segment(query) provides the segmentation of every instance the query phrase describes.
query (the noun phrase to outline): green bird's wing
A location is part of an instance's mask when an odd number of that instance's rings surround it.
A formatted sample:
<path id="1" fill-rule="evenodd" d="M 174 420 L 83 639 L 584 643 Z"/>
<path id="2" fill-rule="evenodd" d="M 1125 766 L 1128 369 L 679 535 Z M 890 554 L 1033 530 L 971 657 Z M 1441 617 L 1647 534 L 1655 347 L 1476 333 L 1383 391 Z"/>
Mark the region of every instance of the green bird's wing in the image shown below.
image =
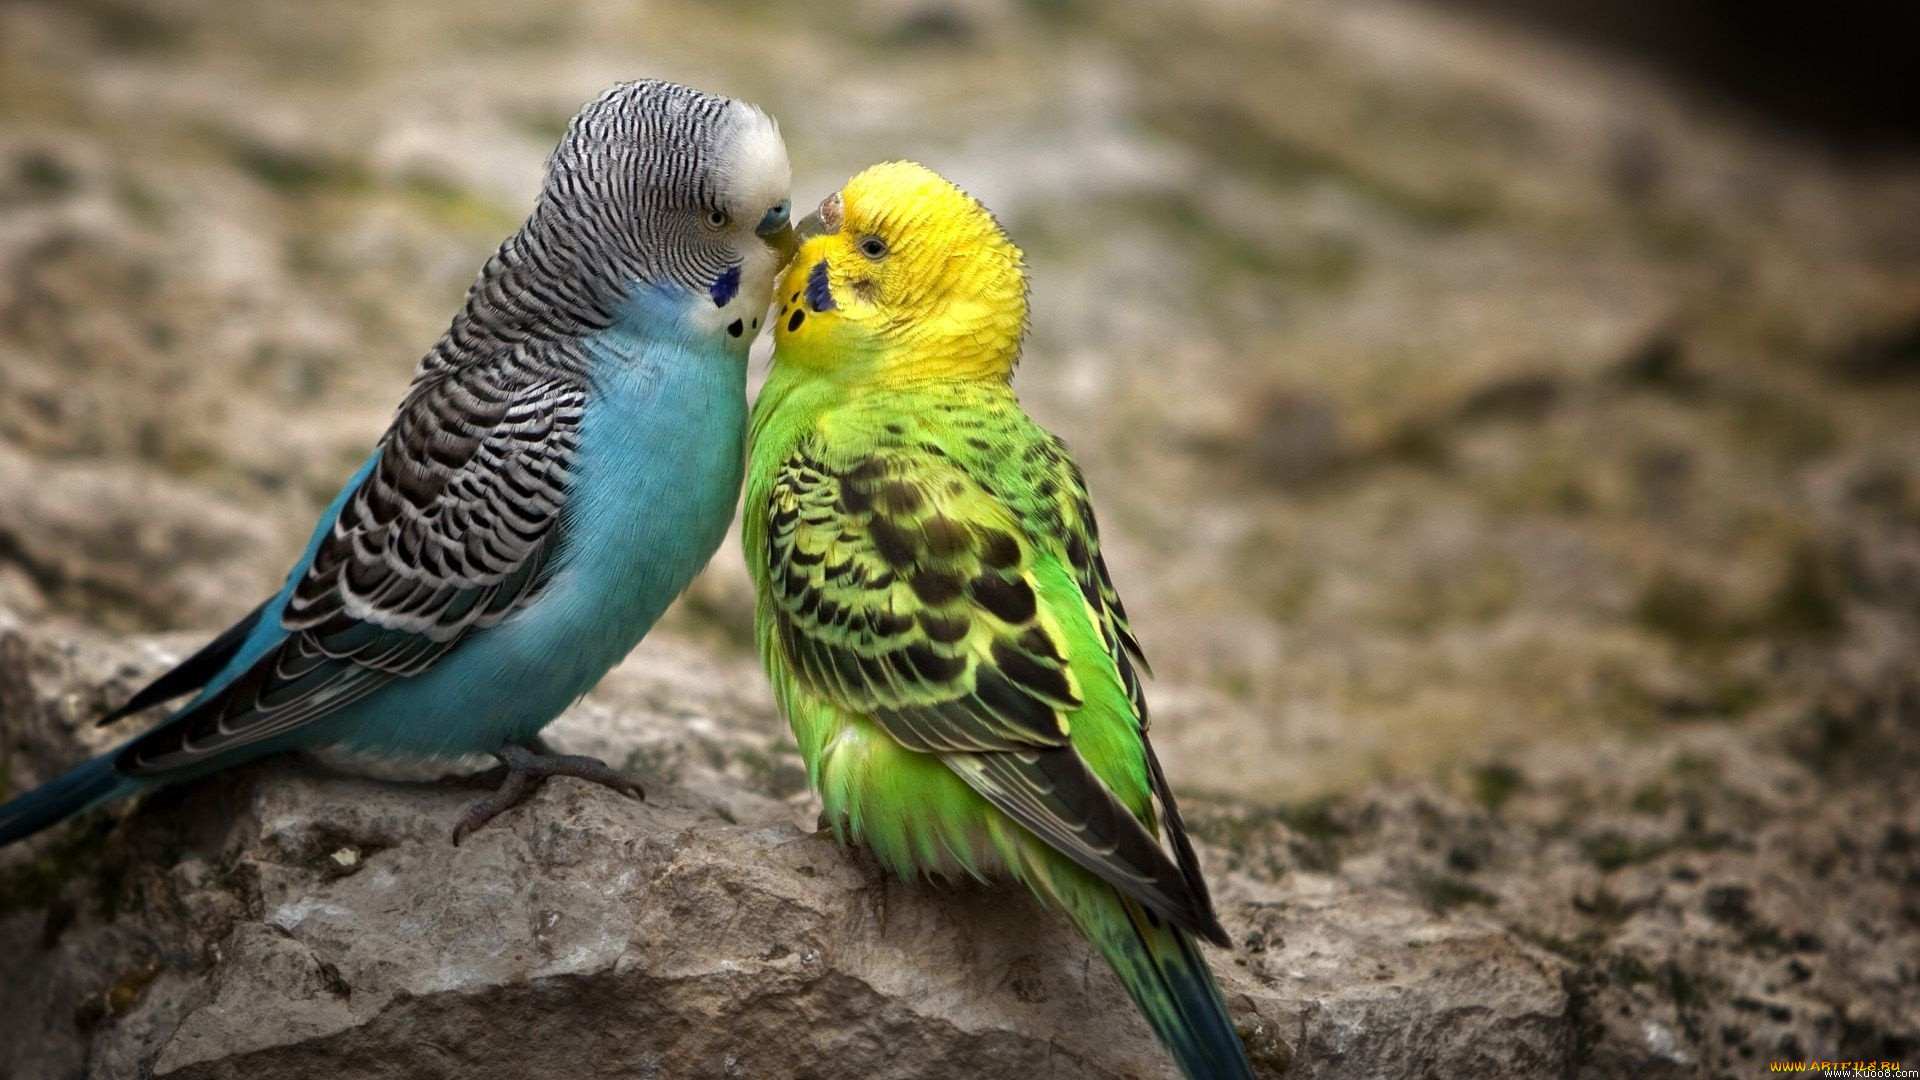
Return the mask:
<path id="1" fill-rule="evenodd" d="M 1082 474 L 1067 455 L 1064 446 L 1055 439 L 1044 445 L 1043 458 L 1055 480 L 1053 504 L 1045 508 L 1060 517 L 1061 554 L 1066 560 L 1130 700 L 1143 730 L 1148 726 L 1148 714 L 1139 672 L 1152 674 L 1102 556 L 1098 529 Z"/>
<path id="2" fill-rule="evenodd" d="M 1098 631 L 1114 669 L 1122 683 L 1139 727 L 1153 795 L 1161 805 L 1163 830 L 1171 841 L 1178 864 L 1211 916 L 1211 904 L 1196 855 L 1170 785 L 1146 732 L 1151 722 L 1139 672 L 1152 674 L 1102 556 L 1098 527 L 1083 476 L 1058 439 L 1051 436 L 1042 446 L 1041 457 L 1052 475 L 1053 504 L 1042 509 L 1045 516 L 1057 515 L 1061 523 L 1059 555 L 1064 557 L 1083 596 L 1089 616 Z"/>
<path id="3" fill-rule="evenodd" d="M 1091 606 L 1073 602 L 1080 575 L 1061 564 L 1059 552 L 1073 541 L 1040 539 L 952 459 L 924 450 L 887 450 L 832 468 L 802 450 L 782 462 L 768 494 L 764 558 L 775 641 L 798 682 L 844 709 L 870 716 L 904 747 L 940 756 L 968 785 L 1047 844 L 1178 925 L 1215 940 L 1223 937 L 1183 834 L 1176 837 L 1176 864 L 1143 821 L 1097 775 L 1073 744 L 1072 726 L 1085 701 L 1071 652 L 1078 642 L 1082 667 L 1119 681 L 1110 657 L 1136 649 L 1112 591 L 1087 537 L 1080 537 L 1104 612 L 1095 623 Z M 1077 722 L 1141 724 L 1144 714 L 1112 718 L 1080 714 Z M 1165 786 L 1147 749 L 1156 795 Z"/>

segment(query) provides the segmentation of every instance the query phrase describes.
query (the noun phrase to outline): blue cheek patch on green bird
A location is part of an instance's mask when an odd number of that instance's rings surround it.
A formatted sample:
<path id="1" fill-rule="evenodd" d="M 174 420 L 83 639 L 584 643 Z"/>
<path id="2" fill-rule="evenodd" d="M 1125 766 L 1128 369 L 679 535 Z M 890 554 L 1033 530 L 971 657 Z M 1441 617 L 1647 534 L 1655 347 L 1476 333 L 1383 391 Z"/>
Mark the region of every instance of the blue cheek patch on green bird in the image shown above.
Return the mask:
<path id="1" fill-rule="evenodd" d="M 741 275 L 740 267 L 736 265 L 730 267 L 715 280 L 710 288 L 710 295 L 716 307 L 723 307 L 735 297 L 739 290 Z"/>
<path id="2" fill-rule="evenodd" d="M 816 313 L 834 310 L 837 306 L 832 295 L 828 279 L 828 265 L 826 260 L 822 259 L 811 268 L 808 275 L 805 291 L 807 304 Z"/>

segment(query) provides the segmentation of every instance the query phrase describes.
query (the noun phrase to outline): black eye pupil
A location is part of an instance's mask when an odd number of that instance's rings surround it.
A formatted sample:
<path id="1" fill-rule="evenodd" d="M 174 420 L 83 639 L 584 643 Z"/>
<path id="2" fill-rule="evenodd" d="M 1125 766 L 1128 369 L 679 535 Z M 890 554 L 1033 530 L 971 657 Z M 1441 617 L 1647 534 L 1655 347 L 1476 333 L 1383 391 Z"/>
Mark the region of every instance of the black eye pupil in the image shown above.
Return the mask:
<path id="1" fill-rule="evenodd" d="M 871 258 L 878 258 L 885 254 L 887 249 L 884 243 L 877 238 L 868 238 L 862 242 L 861 249 L 864 254 Z"/>

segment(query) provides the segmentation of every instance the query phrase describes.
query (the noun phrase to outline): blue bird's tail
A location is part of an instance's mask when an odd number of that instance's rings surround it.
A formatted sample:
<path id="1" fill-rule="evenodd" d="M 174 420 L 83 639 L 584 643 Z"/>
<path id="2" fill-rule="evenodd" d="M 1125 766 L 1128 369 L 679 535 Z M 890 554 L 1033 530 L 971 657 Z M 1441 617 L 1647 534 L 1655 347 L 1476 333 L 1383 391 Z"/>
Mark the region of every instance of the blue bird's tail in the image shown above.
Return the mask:
<path id="1" fill-rule="evenodd" d="M 1106 958 L 1164 1046 L 1189 1080 L 1253 1080 L 1252 1067 L 1195 937 L 1108 886 L 1084 890 L 1067 906 L 1070 914 Z"/>
<path id="2" fill-rule="evenodd" d="M 85 810 L 140 787 L 139 782 L 120 774 L 114 766 L 113 754 L 106 754 L 83 763 L 51 781 L 0 806 L 0 847 L 23 839 Z"/>

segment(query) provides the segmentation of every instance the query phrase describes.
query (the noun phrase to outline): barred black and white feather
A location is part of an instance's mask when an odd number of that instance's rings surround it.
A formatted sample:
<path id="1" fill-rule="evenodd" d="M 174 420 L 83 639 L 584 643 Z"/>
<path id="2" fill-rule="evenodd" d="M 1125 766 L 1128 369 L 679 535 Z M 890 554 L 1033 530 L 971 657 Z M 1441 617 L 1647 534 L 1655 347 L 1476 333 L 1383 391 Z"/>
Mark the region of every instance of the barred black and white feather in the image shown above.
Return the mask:
<path id="1" fill-rule="evenodd" d="M 636 294 L 649 291 L 702 297 L 757 238 L 706 227 L 709 211 L 751 221 L 785 196 L 786 162 L 773 122 L 752 106 L 662 81 L 618 86 L 583 108 L 549 161 L 546 182 L 531 217 L 486 263 L 447 332 L 424 358 L 367 475 L 326 530 L 281 610 L 265 612 L 286 637 L 218 692 L 123 748 L 115 762 L 129 776 L 154 776 L 285 735 L 367 696 L 391 680 L 420 673 L 480 631 L 511 617 L 538 597 L 563 552 L 583 420 L 600 374 L 585 340 L 615 325 Z"/>

